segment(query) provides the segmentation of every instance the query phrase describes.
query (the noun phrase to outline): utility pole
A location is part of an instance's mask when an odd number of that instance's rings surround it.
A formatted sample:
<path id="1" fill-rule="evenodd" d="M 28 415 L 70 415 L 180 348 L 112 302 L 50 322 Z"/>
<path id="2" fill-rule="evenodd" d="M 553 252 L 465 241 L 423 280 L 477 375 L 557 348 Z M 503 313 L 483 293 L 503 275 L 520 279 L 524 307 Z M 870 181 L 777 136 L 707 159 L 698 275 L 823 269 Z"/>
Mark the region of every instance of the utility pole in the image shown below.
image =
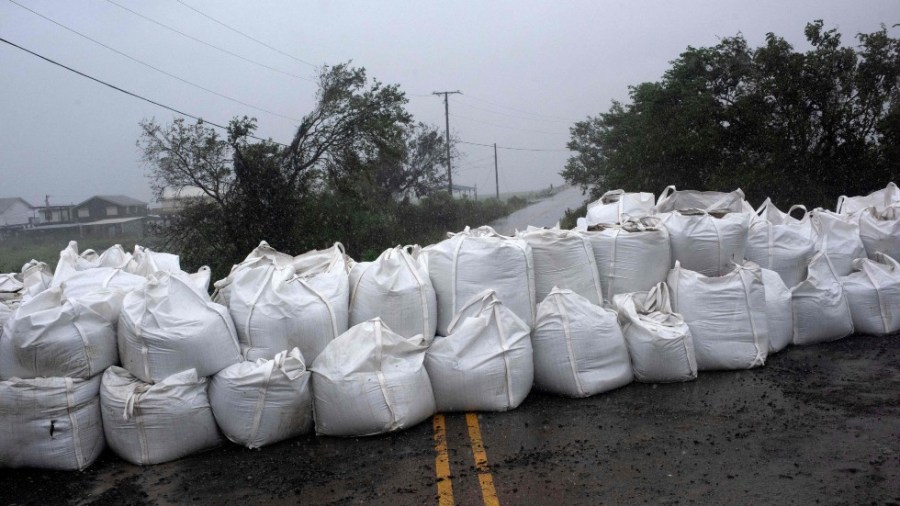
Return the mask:
<path id="1" fill-rule="evenodd" d="M 498 169 L 497 146 L 495 142 L 493 145 L 494 151 L 495 173 L 496 197 L 499 202 L 499 182 Z"/>
<path id="2" fill-rule="evenodd" d="M 453 91 L 433 92 L 434 95 L 444 95 L 445 115 L 446 135 L 447 157 L 447 164 L 448 186 L 449 191 L 452 199 L 453 193 L 452 173 L 451 166 L 451 149 L 449 127 L 449 103 L 448 96 L 451 94 L 462 94 L 459 90 Z"/>

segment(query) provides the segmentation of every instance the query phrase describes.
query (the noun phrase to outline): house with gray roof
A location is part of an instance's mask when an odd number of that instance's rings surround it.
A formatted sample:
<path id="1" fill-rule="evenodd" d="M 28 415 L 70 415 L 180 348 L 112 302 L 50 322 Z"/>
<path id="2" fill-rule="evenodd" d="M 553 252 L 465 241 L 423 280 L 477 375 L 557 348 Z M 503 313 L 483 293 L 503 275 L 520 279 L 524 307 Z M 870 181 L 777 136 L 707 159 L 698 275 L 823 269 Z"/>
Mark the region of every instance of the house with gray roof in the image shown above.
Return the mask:
<path id="1" fill-rule="evenodd" d="M 8 198 L 0 198 L 0 227 L 5 228 L 21 228 L 29 225 L 33 223 L 35 218 L 35 207 L 20 197 L 12 197 Z"/>
<path id="2" fill-rule="evenodd" d="M 113 219 L 118 220 L 126 218 L 140 218 L 148 215 L 148 203 L 123 195 L 96 195 L 74 206 L 71 213 L 72 220 L 81 223 Z"/>

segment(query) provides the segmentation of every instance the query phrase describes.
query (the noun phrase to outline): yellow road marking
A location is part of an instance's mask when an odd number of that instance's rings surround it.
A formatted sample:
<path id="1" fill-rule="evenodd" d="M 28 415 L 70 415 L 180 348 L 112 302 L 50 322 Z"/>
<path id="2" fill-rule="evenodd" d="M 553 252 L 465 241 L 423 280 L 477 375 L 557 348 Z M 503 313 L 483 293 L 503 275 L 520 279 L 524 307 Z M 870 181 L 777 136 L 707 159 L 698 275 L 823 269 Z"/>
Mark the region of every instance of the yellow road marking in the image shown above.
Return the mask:
<path id="1" fill-rule="evenodd" d="M 438 502 L 439 506 L 454 506 L 454 502 L 450 472 L 449 458 L 447 448 L 446 429 L 445 418 L 443 414 L 435 414 L 433 419 L 435 450 L 437 454 L 435 458 L 435 469 L 437 478 L 438 498 Z"/>
<path id="2" fill-rule="evenodd" d="M 497 496 L 489 466 L 486 453 L 483 442 L 476 413 L 466 413 L 466 420 L 477 472 L 482 492 L 483 501 L 485 506 L 499 506 L 499 500 Z"/>

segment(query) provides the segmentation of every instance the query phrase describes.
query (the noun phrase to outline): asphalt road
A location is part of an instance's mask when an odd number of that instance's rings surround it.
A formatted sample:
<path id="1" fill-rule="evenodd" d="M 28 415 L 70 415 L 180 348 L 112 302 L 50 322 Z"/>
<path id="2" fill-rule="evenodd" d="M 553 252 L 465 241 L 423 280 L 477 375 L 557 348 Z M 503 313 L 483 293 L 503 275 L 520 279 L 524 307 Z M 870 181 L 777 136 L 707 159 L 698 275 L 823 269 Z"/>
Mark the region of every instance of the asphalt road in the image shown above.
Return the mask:
<path id="1" fill-rule="evenodd" d="M 792 348 L 770 358 L 765 368 L 746 371 L 702 373 L 695 382 L 663 385 L 635 384 L 580 401 L 533 393 L 519 409 L 507 413 L 455 414 L 439 416 L 402 433 L 377 437 L 344 439 L 308 436 L 253 451 L 230 445 L 167 464 L 142 468 L 125 463 L 108 453 L 84 473 L 0 470 L 0 504 L 258 504 L 462 504 L 703 504 L 900 504 L 900 336 L 875 338 L 855 336 L 837 342 L 805 348 Z"/>
<path id="2" fill-rule="evenodd" d="M 517 229 L 524 230 L 530 225 L 537 227 L 552 227 L 563 218 L 566 210 L 576 208 L 582 205 L 587 197 L 581 193 L 580 187 L 571 187 L 563 190 L 551 197 L 519 210 L 506 217 L 495 221 L 491 225 L 499 233 L 505 235 L 513 235 Z"/>

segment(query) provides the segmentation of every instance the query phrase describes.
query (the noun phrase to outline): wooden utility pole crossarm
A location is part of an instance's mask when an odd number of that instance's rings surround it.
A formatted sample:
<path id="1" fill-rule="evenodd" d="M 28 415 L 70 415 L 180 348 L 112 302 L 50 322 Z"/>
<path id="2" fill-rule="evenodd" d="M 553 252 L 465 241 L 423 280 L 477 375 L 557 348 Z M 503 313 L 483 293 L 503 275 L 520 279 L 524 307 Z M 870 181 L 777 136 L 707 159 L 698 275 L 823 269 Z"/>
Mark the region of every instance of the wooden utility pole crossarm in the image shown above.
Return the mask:
<path id="1" fill-rule="evenodd" d="M 455 91 L 451 91 L 433 92 L 434 95 L 444 95 L 445 115 L 446 134 L 447 164 L 448 187 L 451 197 L 453 196 L 453 186 L 451 164 L 451 148 L 449 126 L 449 101 L 448 96 L 451 94 L 463 94 L 457 90 Z"/>

